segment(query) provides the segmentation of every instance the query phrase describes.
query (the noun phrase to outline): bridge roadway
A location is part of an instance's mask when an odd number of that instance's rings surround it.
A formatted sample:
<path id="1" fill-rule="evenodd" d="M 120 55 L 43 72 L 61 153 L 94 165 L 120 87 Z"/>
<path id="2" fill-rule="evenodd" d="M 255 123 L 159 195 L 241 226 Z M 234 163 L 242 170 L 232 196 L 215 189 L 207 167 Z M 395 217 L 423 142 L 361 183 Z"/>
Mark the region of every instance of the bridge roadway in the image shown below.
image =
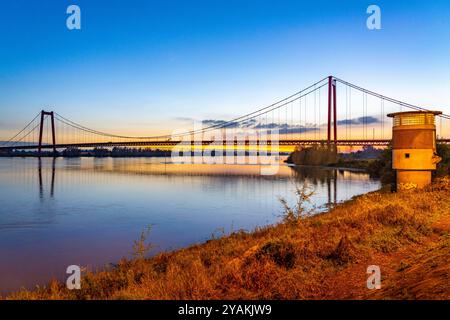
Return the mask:
<path id="1" fill-rule="evenodd" d="M 195 143 L 184 141 L 160 140 L 158 141 L 141 141 L 119 142 L 106 142 L 84 143 L 62 144 L 51 145 L 47 144 L 41 146 L 42 149 L 58 149 L 75 148 L 116 147 L 170 147 L 195 145 Z M 372 139 L 370 140 L 337 140 L 336 143 L 339 146 L 363 146 L 367 145 L 378 146 L 388 146 L 391 140 Z M 279 140 L 277 144 L 275 141 L 274 145 L 285 146 L 308 145 L 320 144 L 327 145 L 327 140 L 296 140 Z M 38 149 L 38 145 L 25 145 L 23 146 L 0 147 L 0 151 L 23 150 L 29 150 Z M 211 141 L 201 141 L 202 146 L 222 146 L 226 143 L 209 140 Z M 246 140 L 245 145 L 257 146 L 259 141 Z M 442 143 L 450 144 L 450 139 L 442 139 L 437 142 Z M 243 145 L 245 141 L 234 141 L 233 145 Z M 271 140 L 263 142 L 263 145 L 273 145 Z M 231 144 L 227 142 L 226 145 L 230 146 Z M 330 143 L 334 144 L 334 140 Z"/>

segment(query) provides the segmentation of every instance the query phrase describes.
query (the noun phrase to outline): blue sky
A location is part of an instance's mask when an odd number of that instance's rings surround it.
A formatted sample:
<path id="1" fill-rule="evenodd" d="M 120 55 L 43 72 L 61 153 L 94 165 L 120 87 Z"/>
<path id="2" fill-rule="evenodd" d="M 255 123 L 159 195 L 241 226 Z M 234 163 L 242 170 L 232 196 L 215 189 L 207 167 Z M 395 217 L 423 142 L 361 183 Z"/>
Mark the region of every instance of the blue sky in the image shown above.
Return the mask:
<path id="1" fill-rule="evenodd" d="M 42 108 L 52 109 L 71 119 L 97 129 L 123 133 L 145 134 L 177 126 L 183 118 L 208 119 L 228 119 L 254 110 L 286 96 L 330 74 L 393 97 L 412 103 L 450 112 L 450 2 L 446 0 L 422 1 L 291 1 L 216 0 L 202 1 L 165 1 L 23 0 L 5 0 L 0 3 L 0 137 L 25 124 Z M 382 30 L 371 31 L 366 28 L 366 8 L 371 4 L 380 5 L 382 12 Z M 82 17 L 82 29 L 71 31 L 66 28 L 66 8 L 71 4 L 80 5 Z"/>

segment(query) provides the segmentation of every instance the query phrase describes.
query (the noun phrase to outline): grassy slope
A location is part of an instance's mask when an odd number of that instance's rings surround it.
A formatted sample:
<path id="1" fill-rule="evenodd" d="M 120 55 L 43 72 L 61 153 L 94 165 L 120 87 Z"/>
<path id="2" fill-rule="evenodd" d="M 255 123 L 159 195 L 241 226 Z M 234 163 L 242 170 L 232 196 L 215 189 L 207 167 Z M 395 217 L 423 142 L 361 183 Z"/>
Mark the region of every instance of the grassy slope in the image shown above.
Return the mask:
<path id="1" fill-rule="evenodd" d="M 7 298 L 30 299 L 450 299 L 450 179 L 443 179 L 427 190 L 401 194 L 377 192 L 362 196 L 339 206 L 328 213 L 296 221 L 263 228 L 250 233 L 241 232 L 171 253 L 164 253 L 148 260 L 121 261 L 116 268 L 107 271 L 86 274 L 83 278 L 82 289 L 78 291 L 67 291 L 61 283 L 53 281 L 47 287 L 30 292 L 14 293 Z M 366 267 L 373 264 L 380 266 L 382 274 L 382 290 L 368 290 L 366 286 Z"/>

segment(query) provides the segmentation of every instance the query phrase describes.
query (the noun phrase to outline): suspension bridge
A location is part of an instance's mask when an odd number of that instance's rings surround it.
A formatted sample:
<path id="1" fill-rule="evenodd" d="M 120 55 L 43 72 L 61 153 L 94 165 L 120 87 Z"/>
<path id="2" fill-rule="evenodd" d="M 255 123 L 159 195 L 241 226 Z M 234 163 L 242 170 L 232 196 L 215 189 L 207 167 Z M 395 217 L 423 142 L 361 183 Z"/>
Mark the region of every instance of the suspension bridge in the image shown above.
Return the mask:
<path id="1" fill-rule="evenodd" d="M 410 104 L 361 87 L 333 76 L 329 76 L 287 97 L 267 106 L 228 121 L 218 120 L 205 120 L 200 129 L 162 135 L 146 136 L 126 136 L 100 131 L 84 126 L 53 111 L 41 111 L 21 130 L 8 140 L 0 143 L 0 153 L 16 150 L 59 150 L 69 148 L 147 147 L 172 147 L 182 144 L 191 144 L 200 142 L 203 146 L 216 144 L 218 136 L 223 138 L 225 130 L 245 131 L 250 130 L 254 133 L 248 136 L 243 143 L 247 145 L 259 145 L 262 132 L 277 132 L 277 146 L 293 146 L 318 144 L 340 146 L 388 146 L 391 140 L 392 119 L 386 117 L 387 113 L 403 111 L 422 111 L 431 109 Z M 438 142 L 450 144 L 450 115 L 442 114 L 436 120 Z M 276 143 L 270 138 L 264 145 L 270 145 Z M 242 143 L 234 140 L 233 145 Z"/>

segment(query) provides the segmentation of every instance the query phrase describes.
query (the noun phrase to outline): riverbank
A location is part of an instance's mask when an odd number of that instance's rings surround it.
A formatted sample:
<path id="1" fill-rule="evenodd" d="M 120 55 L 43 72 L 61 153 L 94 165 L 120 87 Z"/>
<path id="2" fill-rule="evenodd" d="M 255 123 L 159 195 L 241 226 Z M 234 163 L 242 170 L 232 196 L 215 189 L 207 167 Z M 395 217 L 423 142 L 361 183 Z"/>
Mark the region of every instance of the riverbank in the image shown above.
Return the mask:
<path id="1" fill-rule="evenodd" d="M 72 148 L 61 151 L 45 151 L 41 152 L 35 151 L 15 150 L 7 152 L 0 152 L 0 157 L 43 158 L 56 158 L 60 157 L 67 158 L 93 157 L 98 158 L 103 158 L 107 157 L 120 158 L 150 157 L 171 157 L 171 150 L 164 150 L 156 149 L 154 150 L 146 148 L 116 148 L 118 147 L 110 149 L 100 148 L 95 148 L 91 150 L 83 150 L 76 148 Z"/>
<path id="2" fill-rule="evenodd" d="M 68 291 L 64 284 L 54 281 L 44 288 L 11 294 L 6 298 L 13 299 L 450 299 L 450 251 L 450 178 L 440 180 L 426 190 L 395 194 L 383 190 L 358 197 L 340 205 L 326 213 L 305 218 L 292 219 L 292 215 L 287 214 L 283 222 L 277 225 L 264 227 L 250 233 L 240 232 L 181 250 L 159 254 L 149 260 L 142 257 L 148 247 L 145 237 L 135 244 L 137 259 L 120 261 L 114 268 L 94 273 L 89 272 L 83 275 L 81 290 Z M 368 290 L 366 286 L 367 277 L 366 270 L 369 265 L 379 265 L 382 276 L 382 290 Z"/>

